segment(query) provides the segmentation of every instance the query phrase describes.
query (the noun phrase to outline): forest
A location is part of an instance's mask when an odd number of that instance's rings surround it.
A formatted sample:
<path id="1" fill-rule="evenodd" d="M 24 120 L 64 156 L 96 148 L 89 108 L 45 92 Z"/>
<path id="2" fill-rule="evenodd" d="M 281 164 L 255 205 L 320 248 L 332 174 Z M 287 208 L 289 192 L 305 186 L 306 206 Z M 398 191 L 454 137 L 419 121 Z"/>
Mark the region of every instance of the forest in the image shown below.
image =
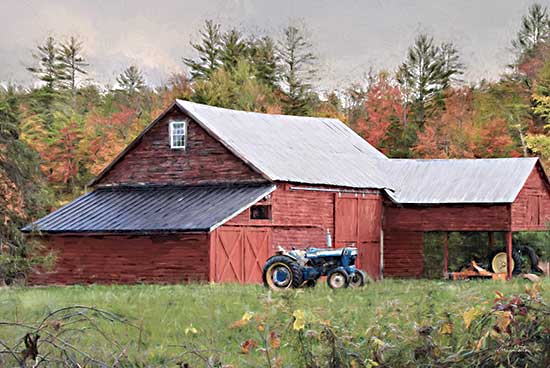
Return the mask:
<path id="1" fill-rule="evenodd" d="M 88 76 L 94 67 L 86 60 L 86 43 L 72 34 L 58 39 L 48 35 L 32 52 L 33 63 L 24 67 L 35 79 L 33 86 L 0 84 L 0 252 L 0 270 L 30 267 L 33 245 L 26 243 L 19 230 L 22 226 L 71 200 L 85 191 L 86 183 L 114 158 L 144 127 L 176 98 L 227 108 L 268 113 L 332 117 L 340 119 L 389 157 L 410 158 L 479 158 L 540 156 L 546 168 L 550 168 L 550 17 L 547 7 L 535 4 L 526 9 L 509 48 L 514 61 L 496 81 L 464 82 L 463 75 L 467 67 L 462 61 L 460 51 L 454 44 L 430 34 L 419 34 L 404 53 L 402 62 L 387 70 L 367 70 L 345 89 L 321 92 L 315 82 L 319 72 L 319 61 L 305 26 L 290 24 L 276 37 L 225 26 L 208 19 L 196 35 L 197 42 L 191 44 L 196 57 L 181 59 L 181 72 L 173 75 L 164 85 L 152 87 L 138 65 L 129 65 L 111 84 L 103 85 Z"/>

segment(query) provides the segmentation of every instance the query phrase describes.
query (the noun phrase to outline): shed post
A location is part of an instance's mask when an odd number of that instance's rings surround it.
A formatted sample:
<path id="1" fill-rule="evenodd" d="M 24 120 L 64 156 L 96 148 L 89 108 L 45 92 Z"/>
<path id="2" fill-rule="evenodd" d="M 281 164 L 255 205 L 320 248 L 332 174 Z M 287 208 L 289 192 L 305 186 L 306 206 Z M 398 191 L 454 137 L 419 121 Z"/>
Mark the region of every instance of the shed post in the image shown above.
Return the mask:
<path id="1" fill-rule="evenodd" d="M 444 232 L 444 236 L 443 253 L 443 277 L 446 278 L 448 277 L 448 260 L 449 252 L 448 248 L 449 238 L 449 234 L 448 232 Z"/>
<path id="2" fill-rule="evenodd" d="M 494 232 L 490 231 L 489 233 L 488 231 L 488 244 L 490 249 L 493 250 L 495 246 Z"/>
<path id="3" fill-rule="evenodd" d="M 509 281 L 512 277 L 512 270 L 513 272 L 512 264 L 513 260 L 512 255 L 512 233 L 513 232 L 510 231 L 506 232 L 506 244 L 507 264 L 507 278 Z"/>

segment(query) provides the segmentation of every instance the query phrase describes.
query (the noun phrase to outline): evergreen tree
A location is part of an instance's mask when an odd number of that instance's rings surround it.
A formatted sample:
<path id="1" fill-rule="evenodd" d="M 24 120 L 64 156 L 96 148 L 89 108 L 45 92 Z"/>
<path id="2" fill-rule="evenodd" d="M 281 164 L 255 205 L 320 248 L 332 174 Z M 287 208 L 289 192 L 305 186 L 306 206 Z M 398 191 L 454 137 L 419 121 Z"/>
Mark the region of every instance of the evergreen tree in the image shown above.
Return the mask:
<path id="1" fill-rule="evenodd" d="M 434 97 L 438 96 L 443 90 L 450 86 L 451 82 L 459 75 L 463 73 L 463 66 L 460 62 L 457 50 L 451 43 L 444 43 L 439 46 L 435 44 L 433 38 L 425 34 L 420 34 L 416 39 L 414 43 L 408 50 L 406 59 L 398 68 L 397 78 L 401 86 L 402 91 L 408 95 L 406 101 L 412 102 L 415 116 L 415 120 L 419 127 L 423 126 L 430 103 L 434 102 Z"/>
<path id="2" fill-rule="evenodd" d="M 549 40 L 550 34 L 550 19 L 547 8 L 535 3 L 529 7 L 528 14 L 523 16 L 520 29 L 517 34 L 516 39 L 512 41 L 512 45 L 520 57 L 534 50 L 536 46 Z"/>
<path id="3" fill-rule="evenodd" d="M 66 73 L 66 67 L 60 60 L 60 51 L 54 38 L 50 36 L 45 40 L 44 44 L 37 46 L 37 50 L 32 55 L 38 65 L 27 67 L 27 70 L 34 74 L 38 79 L 46 84 L 46 87 L 52 90 L 56 89 L 62 86 L 64 80 L 67 78 Z"/>
<path id="4" fill-rule="evenodd" d="M 86 67 L 89 66 L 82 54 L 83 48 L 83 43 L 78 38 L 71 36 L 67 41 L 60 45 L 60 54 L 58 58 L 61 66 L 63 66 L 65 72 L 64 78 L 66 82 L 66 87 L 70 89 L 73 96 L 75 96 L 78 83 L 78 77 L 87 75 Z"/>
<path id="5" fill-rule="evenodd" d="M 236 67 L 239 60 L 245 58 L 247 52 L 248 46 L 243 37 L 241 32 L 236 29 L 231 29 L 223 34 L 222 39 L 222 45 L 219 56 L 221 62 L 223 66 L 227 71 L 232 72 Z"/>
<path id="6" fill-rule="evenodd" d="M 265 36 L 258 38 L 249 40 L 249 51 L 251 63 L 253 64 L 255 71 L 256 78 L 262 82 L 273 90 L 277 89 L 277 56 L 274 42 L 270 37 Z"/>
<path id="7" fill-rule="evenodd" d="M 132 65 L 127 68 L 118 76 L 116 80 L 119 85 L 120 89 L 124 91 L 130 95 L 133 95 L 144 90 L 146 85 L 144 76 L 137 66 Z"/>
<path id="8" fill-rule="evenodd" d="M 205 23 L 204 29 L 200 31 L 201 41 L 198 43 L 191 43 L 191 45 L 197 52 L 199 57 L 198 61 L 194 59 L 188 58 L 183 59 L 184 63 L 190 68 L 190 72 L 193 79 L 208 78 L 220 67 L 221 63 L 220 57 L 222 45 L 222 38 L 219 24 L 215 24 L 212 20 L 206 20 Z"/>
<path id="9" fill-rule="evenodd" d="M 280 66 L 280 78 L 286 97 L 284 101 L 284 111 L 286 114 L 299 115 L 306 115 L 310 110 L 310 101 L 312 90 L 311 81 L 316 72 L 314 68 L 314 64 L 317 58 L 311 50 L 312 46 L 301 29 L 292 25 L 283 30 L 283 36 L 278 45 L 278 55 Z"/>

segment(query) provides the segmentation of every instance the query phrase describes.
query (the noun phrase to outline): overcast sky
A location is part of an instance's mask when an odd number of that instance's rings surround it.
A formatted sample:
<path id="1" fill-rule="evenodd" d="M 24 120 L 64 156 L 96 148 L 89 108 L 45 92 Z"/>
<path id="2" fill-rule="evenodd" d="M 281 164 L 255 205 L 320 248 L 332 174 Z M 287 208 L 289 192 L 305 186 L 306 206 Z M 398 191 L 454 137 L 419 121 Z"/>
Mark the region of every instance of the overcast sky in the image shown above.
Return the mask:
<path id="1" fill-rule="evenodd" d="M 197 39 L 197 34 L 205 19 L 213 19 L 227 27 L 236 26 L 244 31 L 259 32 L 277 36 L 288 22 L 301 22 L 307 26 L 320 61 L 319 88 L 324 89 L 343 87 L 354 81 L 359 81 L 368 68 L 394 70 L 404 56 L 407 48 L 419 32 L 429 32 L 439 41 L 451 41 L 456 44 L 467 67 L 466 81 L 476 81 L 482 78 L 495 79 L 511 60 L 510 43 L 518 28 L 522 16 L 533 1 L 523 0 L 410 0 L 365 0 L 361 1 L 287 0 L 256 1 L 234 0 L 221 1 L 205 0 L 137 0 L 133 1 L 19 0 L 0 0 L 0 80 L 29 84 L 31 80 L 24 67 L 33 61 L 30 56 L 33 48 L 49 35 L 61 38 L 77 34 L 85 43 L 85 53 L 90 63 L 91 76 L 104 83 L 113 81 L 127 65 L 136 64 L 144 71 L 150 84 L 158 85 L 172 73 L 185 70 L 181 58 L 194 55 L 189 42 Z M 549 0 L 539 2 L 550 6 Z"/>

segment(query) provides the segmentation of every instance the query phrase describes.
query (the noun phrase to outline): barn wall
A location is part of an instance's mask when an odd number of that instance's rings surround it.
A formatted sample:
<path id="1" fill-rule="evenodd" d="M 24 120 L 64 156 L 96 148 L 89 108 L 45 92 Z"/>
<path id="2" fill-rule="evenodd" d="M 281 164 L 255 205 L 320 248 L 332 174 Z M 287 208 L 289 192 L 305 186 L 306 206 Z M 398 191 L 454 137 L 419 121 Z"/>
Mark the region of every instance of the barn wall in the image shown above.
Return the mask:
<path id="1" fill-rule="evenodd" d="M 550 193 L 542 177 L 544 174 L 537 165 L 526 181 L 524 186 L 516 199 L 511 206 L 512 223 L 513 231 L 518 231 L 523 230 L 527 231 L 538 230 L 548 230 L 550 223 Z"/>
<path id="2" fill-rule="evenodd" d="M 254 171 L 241 160 L 236 157 L 220 143 L 209 135 L 206 131 L 195 122 L 189 119 L 188 128 L 187 146 L 185 150 L 170 148 L 169 135 L 169 121 L 188 118 L 178 110 L 172 110 L 148 132 L 143 136 L 141 142 L 127 153 L 106 175 L 98 184 L 136 184 L 140 183 L 181 185 L 190 184 L 240 182 L 240 183 L 265 181 L 262 176 Z"/>
<path id="3" fill-rule="evenodd" d="M 208 281 L 208 265 L 209 239 L 207 234 L 182 235 L 126 236 L 51 236 L 43 238 L 46 246 L 55 252 L 57 259 L 54 271 L 31 274 L 29 282 L 33 284 L 67 284 L 112 283 L 122 284 L 141 283 L 177 283 L 189 281 Z"/>
<path id="4" fill-rule="evenodd" d="M 401 231 L 393 231 L 391 232 L 384 232 L 384 276 L 393 277 L 421 277 L 423 265 L 423 232 Z"/>
<path id="5" fill-rule="evenodd" d="M 397 207 L 387 203 L 385 208 L 384 217 L 384 231 L 400 230 L 407 231 L 505 231 L 510 229 L 510 214 L 508 205 L 489 205 L 485 206 L 475 205 L 424 206 L 404 207 Z"/>
<path id="6" fill-rule="evenodd" d="M 380 229 L 382 209 L 382 198 L 378 193 L 360 194 L 340 193 L 319 191 L 291 190 L 292 184 L 279 184 L 268 201 L 272 206 L 272 220 L 250 220 L 250 210 L 245 211 L 225 224 L 222 228 L 233 227 L 264 227 L 272 229 L 272 238 L 271 255 L 279 245 L 286 248 L 326 247 L 326 231 L 330 231 L 333 245 L 337 247 L 349 246 L 353 245 L 359 248 L 360 262 L 360 267 L 366 269 L 372 277 L 378 277 L 380 270 Z M 317 185 L 316 189 L 325 189 Z"/>

